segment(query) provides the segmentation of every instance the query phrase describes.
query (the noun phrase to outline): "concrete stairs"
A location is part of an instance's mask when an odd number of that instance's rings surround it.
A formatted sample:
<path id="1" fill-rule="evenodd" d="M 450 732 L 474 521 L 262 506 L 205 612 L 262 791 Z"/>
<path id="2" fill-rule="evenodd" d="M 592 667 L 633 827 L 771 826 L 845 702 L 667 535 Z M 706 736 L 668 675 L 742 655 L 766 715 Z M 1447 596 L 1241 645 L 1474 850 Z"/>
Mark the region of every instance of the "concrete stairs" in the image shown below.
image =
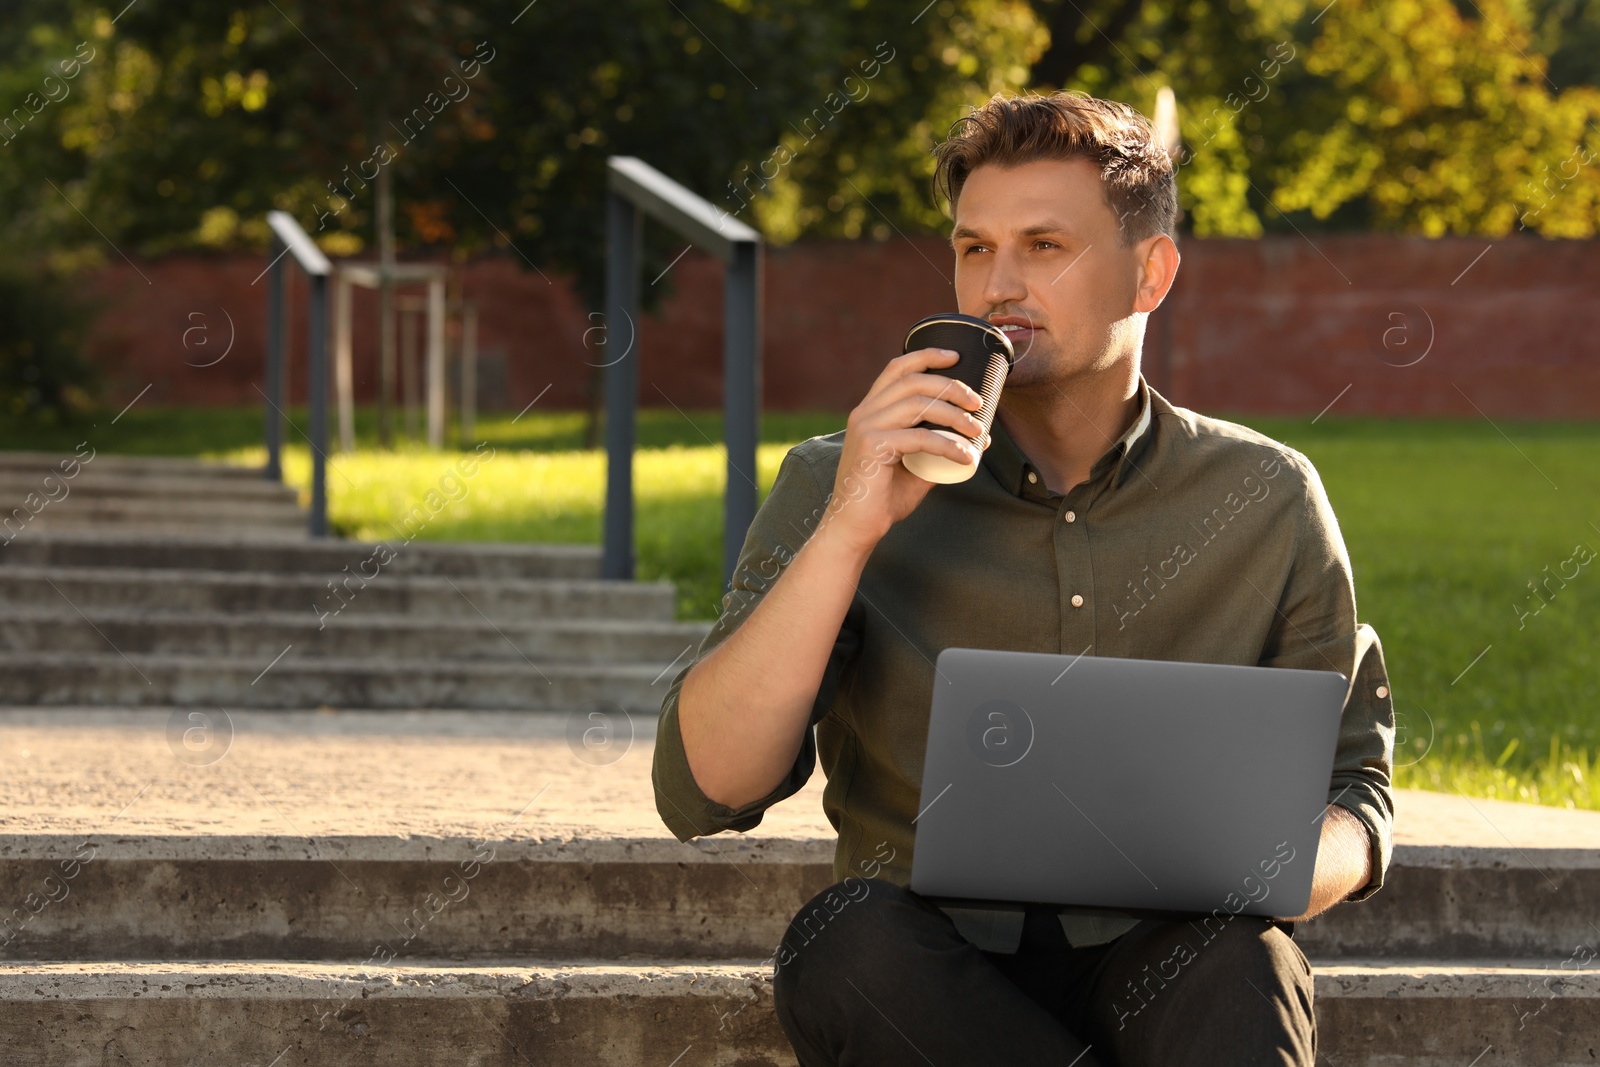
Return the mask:
<path id="1" fill-rule="evenodd" d="M 194 710 L 13 709 L 0 713 L 0 749 L 11 767 L 0 801 L 0 933 L 0 1038 L 28 1063 L 273 1064 L 606 1064 L 790 1065 L 794 1062 L 770 1009 L 772 954 L 788 918 L 831 878 L 832 830 L 820 816 L 820 780 L 771 812 L 757 832 L 676 843 L 658 827 L 648 785 L 653 722 L 627 716 L 628 745 L 597 761 L 570 730 L 575 717 L 491 712 L 236 712 L 210 725 L 229 745 L 213 764 L 186 762 L 171 730 Z M 1296 932 L 1315 969 L 1323 1063 L 1335 1067 L 1588 1063 L 1600 1009 L 1593 920 L 1600 902 L 1600 815 L 1402 791 L 1401 836 L 1388 887 L 1370 901 L 1339 908 Z"/>
<path id="2" fill-rule="evenodd" d="M 600 582 L 590 547 L 395 544 L 374 573 L 375 545 L 305 540 L 298 526 L 254 525 L 248 500 L 223 524 L 206 523 L 207 504 L 260 490 L 250 474 L 100 456 L 0 550 L 0 1063 L 96 1065 L 543 1065 L 787 1067 L 795 1062 L 771 1010 L 772 955 L 788 917 L 831 879 L 832 829 L 821 815 L 821 774 L 750 833 L 677 843 L 659 825 L 648 779 L 656 715 L 669 679 L 705 633 L 705 623 L 674 623 L 670 586 Z M 1295 933 L 1315 965 L 1322 1063 L 1330 1067 L 1470 1067 L 1592 1064 L 1600 1054 L 1600 815 L 1409 792 L 1399 795 L 1399 842 L 1388 886 L 1371 901 L 1339 908 Z M 0 491 L 31 492 L 41 465 L 0 456 Z M 90 470 L 114 483 L 96 498 Z"/>
<path id="3" fill-rule="evenodd" d="M 19 536 L 24 529 L 36 535 L 116 525 L 119 530 L 155 533 L 225 532 L 240 538 L 286 537 L 304 533 L 307 521 L 293 488 L 263 479 L 260 469 L 202 463 L 175 457 L 138 457 L 97 454 L 91 446 L 81 446 L 73 456 L 26 452 L 0 452 L 0 539 Z"/>
<path id="4" fill-rule="evenodd" d="M 259 708 L 350 707 L 567 710 L 589 701 L 641 711 L 659 707 L 661 673 L 696 648 L 708 624 L 675 622 L 671 584 L 598 581 L 598 550 L 590 546 L 465 546 L 399 541 L 390 545 L 186 534 L 162 536 L 93 530 L 43 534 L 30 530 L 0 549 L 0 704 L 192 705 Z"/>

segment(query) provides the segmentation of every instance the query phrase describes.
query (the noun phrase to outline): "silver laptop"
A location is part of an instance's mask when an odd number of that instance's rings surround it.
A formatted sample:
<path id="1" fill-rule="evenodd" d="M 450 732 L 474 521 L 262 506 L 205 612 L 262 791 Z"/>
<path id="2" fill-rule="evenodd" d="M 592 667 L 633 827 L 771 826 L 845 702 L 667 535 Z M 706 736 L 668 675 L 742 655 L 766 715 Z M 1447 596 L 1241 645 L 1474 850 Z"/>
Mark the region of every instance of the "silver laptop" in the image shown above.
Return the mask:
<path id="1" fill-rule="evenodd" d="M 1068 905 L 1146 913 L 1196 912 L 1294 916 L 1307 908 L 1348 678 L 1334 672 L 951 648 L 938 655 L 910 888 L 942 904 L 975 906 Z"/>

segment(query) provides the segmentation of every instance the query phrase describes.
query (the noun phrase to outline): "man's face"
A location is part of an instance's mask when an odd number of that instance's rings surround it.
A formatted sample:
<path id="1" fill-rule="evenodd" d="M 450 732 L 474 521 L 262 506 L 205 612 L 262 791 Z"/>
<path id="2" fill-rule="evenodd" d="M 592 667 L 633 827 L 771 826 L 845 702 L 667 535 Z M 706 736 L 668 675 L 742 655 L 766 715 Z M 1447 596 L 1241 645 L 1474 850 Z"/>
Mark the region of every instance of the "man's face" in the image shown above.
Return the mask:
<path id="1" fill-rule="evenodd" d="M 1141 286 L 1141 267 L 1156 236 L 1125 247 L 1117 219 L 1104 200 L 1097 167 L 1086 159 L 1035 161 L 1010 168 L 984 164 L 971 172 L 958 199 L 952 241 L 956 257 L 955 285 L 960 312 L 1001 324 L 1016 323 L 1028 328 L 1009 332 L 1018 358 L 1007 381 L 1007 391 L 1045 383 L 1054 387 L 1075 377 L 1106 370 L 1122 359 L 1137 357 L 1144 322 L 1134 306 Z"/>

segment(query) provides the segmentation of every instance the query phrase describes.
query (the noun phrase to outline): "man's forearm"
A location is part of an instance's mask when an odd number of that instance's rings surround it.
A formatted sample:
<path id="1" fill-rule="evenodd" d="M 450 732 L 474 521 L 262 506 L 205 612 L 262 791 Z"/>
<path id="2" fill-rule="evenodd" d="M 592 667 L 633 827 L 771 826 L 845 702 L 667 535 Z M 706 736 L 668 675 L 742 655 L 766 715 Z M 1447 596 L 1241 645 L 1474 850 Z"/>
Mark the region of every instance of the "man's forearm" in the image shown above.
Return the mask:
<path id="1" fill-rule="evenodd" d="M 710 800 L 735 808 L 767 795 L 785 777 L 798 753 L 828 661 L 869 552 L 836 535 L 825 520 L 805 544 L 739 627 L 687 673 L 679 694 L 678 717 L 686 757 L 696 782 Z"/>
<path id="2" fill-rule="evenodd" d="M 1371 879 L 1371 840 L 1365 825 L 1346 809 L 1337 805 L 1330 805 L 1321 828 L 1310 903 L 1305 913 L 1291 919 L 1297 922 L 1309 919 L 1339 903 Z"/>

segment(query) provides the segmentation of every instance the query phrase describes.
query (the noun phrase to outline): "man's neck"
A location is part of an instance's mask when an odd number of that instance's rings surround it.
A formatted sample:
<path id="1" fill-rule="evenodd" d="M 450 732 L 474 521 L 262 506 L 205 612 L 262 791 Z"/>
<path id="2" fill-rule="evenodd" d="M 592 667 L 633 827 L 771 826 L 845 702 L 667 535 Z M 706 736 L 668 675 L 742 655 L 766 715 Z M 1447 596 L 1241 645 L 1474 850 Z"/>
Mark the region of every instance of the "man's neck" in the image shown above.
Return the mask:
<path id="1" fill-rule="evenodd" d="M 1093 464 L 1127 432 L 1139 415 L 1137 363 L 1129 363 L 1097 375 L 1065 382 L 1047 382 L 1004 394 L 995 416 L 1018 447 L 1038 469 L 1048 489 L 1063 494 L 1087 479 Z"/>

